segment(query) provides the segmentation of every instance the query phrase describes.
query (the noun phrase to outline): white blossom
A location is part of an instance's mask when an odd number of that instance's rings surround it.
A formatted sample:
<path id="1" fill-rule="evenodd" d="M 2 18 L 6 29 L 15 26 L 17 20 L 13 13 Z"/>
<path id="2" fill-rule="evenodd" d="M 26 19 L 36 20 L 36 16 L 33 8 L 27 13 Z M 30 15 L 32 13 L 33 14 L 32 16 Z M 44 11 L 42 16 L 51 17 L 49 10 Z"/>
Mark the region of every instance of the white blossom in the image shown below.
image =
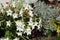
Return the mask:
<path id="1" fill-rule="evenodd" d="M 29 21 L 29 23 L 28 21 L 29 25 L 31 25 L 32 27 L 33 24 L 34 23 Z"/>
<path id="2" fill-rule="evenodd" d="M 37 26 L 38 24 L 38 22 L 34 22 L 34 25 Z"/>
<path id="3" fill-rule="evenodd" d="M 25 27 L 24 22 L 17 20 L 19 21 L 15 21 L 17 28 L 17 30 L 22 31 L 24 30 L 24 25 Z"/>
<path id="4" fill-rule="evenodd" d="M 8 27 L 9 26 L 11 25 L 11 21 L 9 20 L 10 21 L 6 21 Z"/>
<path id="5" fill-rule="evenodd" d="M 16 13 L 14 13 L 13 16 L 13 18 L 18 18 L 18 14 Z"/>
<path id="6" fill-rule="evenodd" d="M 14 38 L 16 39 L 12 39 L 15 40 L 19 40 L 19 38 Z"/>
<path id="7" fill-rule="evenodd" d="M 22 36 L 22 32 L 17 32 L 18 37 L 19 36 Z"/>
<path id="8" fill-rule="evenodd" d="M 12 11 L 9 9 L 9 10 L 5 12 L 7 12 L 7 16 L 11 15 L 10 16 L 12 15 Z"/>
<path id="9" fill-rule="evenodd" d="M 28 28 L 24 31 L 28 34 L 27 35 L 31 34 L 31 30 L 30 27 L 26 27 Z"/>

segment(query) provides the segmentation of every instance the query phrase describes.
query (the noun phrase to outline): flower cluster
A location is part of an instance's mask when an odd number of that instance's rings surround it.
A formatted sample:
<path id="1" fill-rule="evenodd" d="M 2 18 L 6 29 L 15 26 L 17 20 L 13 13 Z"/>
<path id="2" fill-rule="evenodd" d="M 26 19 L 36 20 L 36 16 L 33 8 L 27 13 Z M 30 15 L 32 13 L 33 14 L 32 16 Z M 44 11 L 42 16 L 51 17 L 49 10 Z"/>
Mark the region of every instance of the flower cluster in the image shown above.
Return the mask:
<path id="1" fill-rule="evenodd" d="M 32 31 L 32 29 L 34 29 L 35 26 L 38 26 L 38 30 L 40 28 L 40 26 L 43 26 L 41 25 L 41 20 L 40 17 L 37 17 L 37 15 L 35 15 L 32 10 L 34 9 L 30 5 L 22 2 L 22 3 L 19 0 L 18 1 L 11 1 L 11 2 L 5 5 L 3 5 L 3 7 L 0 9 L 0 30 L 3 30 L 4 31 L 4 35 L 3 35 L 4 37 L 15 38 L 18 37 L 21 38 L 23 40 L 28 37 L 29 35 L 31 35 L 31 31 Z M 31 28 L 33 28 L 31 29 Z M 1 35 L 2 36 L 2 35 Z"/>

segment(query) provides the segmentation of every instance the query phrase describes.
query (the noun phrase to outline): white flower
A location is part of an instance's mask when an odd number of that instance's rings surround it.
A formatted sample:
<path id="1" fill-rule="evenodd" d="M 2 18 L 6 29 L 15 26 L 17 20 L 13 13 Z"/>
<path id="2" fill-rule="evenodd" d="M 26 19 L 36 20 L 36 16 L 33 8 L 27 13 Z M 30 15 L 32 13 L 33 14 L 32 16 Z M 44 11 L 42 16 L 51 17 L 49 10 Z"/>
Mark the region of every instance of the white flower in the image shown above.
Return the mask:
<path id="1" fill-rule="evenodd" d="M 9 26 L 11 25 L 11 21 L 9 20 L 10 21 L 6 21 L 8 27 Z"/>
<path id="2" fill-rule="evenodd" d="M 19 38 L 14 38 L 16 39 L 12 39 L 15 40 L 19 40 Z"/>
<path id="3" fill-rule="evenodd" d="M 25 27 L 24 22 L 17 20 L 19 21 L 15 21 L 17 28 L 17 30 L 22 31 L 24 30 L 24 25 Z"/>
<path id="4" fill-rule="evenodd" d="M 24 28 L 18 27 L 17 26 L 17 30 L 22 31 L 24 31 Z"/>
<path id="5" fill-rule="evenodd" d="M 30 27 L 28 27 L 25 32 L 27 33 L 27 35 L 31 34 L 31 30 Z"/>
<path id="6" fill-rule="evenodd" d="M 12 4 L 13 7 L 15 7 L 15 1 L 13 1 Z"/>
<path id="7" fill-rule="evenodd" d="M 32 27 L 33 23 L 32 21 L 30 22 L 30 21 L 28 22 L 30 26 L 31 25 Z"/>
<path id="8" fill-rule="evenodd" d="M 31 23 L 29 20 L 28 24 L 29 22 L 29 26 L 33 27 L 31 28 L 34 29 L 34 25 L 35 27 L 34 22 L 31 21 Z"/>
<path id="9" fill-rule="evenodd" d="M 14 13 L 13 16 L 13 18 L 18 18 L 18 14 L 16 13 Z"/>
<path id="10" fill-rule="evenodd" d="M 38 24 L 38 22 L 34 22 L 34 25 L 37 26 Z"/>
<path id="11" fill-rule="evenodd" d="M 34 27 L 38 25 L 38 22 L 31 22 L 33 21 L 29 22 L 31 21 L 28 22 L 29 24 L 32 28 L 33 30 L 34 28 Z"/>
<path id="12" fill-rule="evenodd" d="M 10 16 L 12 15 L 12 11 L 9 9 L 9 10 L 5 12 L 7 12 L 7 16 L 11 15 Z"/>
<path id="13" fill-rule="evenodd" d="M 22 36 L 22 32 L 17 32 L 18 37 L 19 36 Z"/>

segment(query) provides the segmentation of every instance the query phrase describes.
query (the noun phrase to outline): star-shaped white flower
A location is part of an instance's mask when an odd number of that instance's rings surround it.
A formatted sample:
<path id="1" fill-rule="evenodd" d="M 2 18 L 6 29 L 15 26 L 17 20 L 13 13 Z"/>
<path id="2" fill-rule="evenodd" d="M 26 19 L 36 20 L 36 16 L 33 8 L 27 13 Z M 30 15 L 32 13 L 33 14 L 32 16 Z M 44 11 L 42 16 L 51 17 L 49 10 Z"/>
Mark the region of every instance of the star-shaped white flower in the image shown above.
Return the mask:
<path id="1" fill-rule="evenodd" d="M 17 32 L 18 37 L 19 36 L 22 36 L 22 32 Z"/>
<path id="2" fill-rule="evenodd" d="M 27 33 L 27 35 L 31 34 L 31 30 L 30 27 L 27 27 L 26 31 L 25 29 L 25 33 Z"/>
<path id="3" fill-rule="evenodd" d="M 9 10 L 5 12 L 7 12 L 7 16 L 11 15 L 10 16 L 12 15 L 12 11 L 9 9 Z"/>
<path id="4" fill-rule="evenodd" d="M 17 20 L 19 21 L 15 21 L 17 28 L 17 30 L 22 31 L 24 30 L 24 25 L 25 27 L 24 22 Z"/>
<path id="5" fill-rule="evenodd" d="M 28 23 L 30 24 L 28 25 L 32 27 L 33 30 L 35 25 L 36 26 L 34 22 L 31 21 L 31 23 L 30 20 Z"/>
<path id="6" fill-rule="evenodd" d="M 30 22 L 30 21 L 28 22 L 30 26 L 31 25 L 32 27 L 33 23 L 32 21 Z"/>
<path id="7" fill-rule="evenodd" d="M 7 26 L 10 26 L 11 25 L 11 21 L 9 20 L 10 21 L 6 21 Z"/>
<path id="8" fill-rule="evenodd" d="M 19 38 L 14 38 L 16 39 L 12 39 L 15 40 L 19 40 Z"/>
<path id="9" fill-rule="evenodd" d="M 13 16 L 13 18 L 18 18 L 18 14 L 16 13 L 14 13 Z"/>

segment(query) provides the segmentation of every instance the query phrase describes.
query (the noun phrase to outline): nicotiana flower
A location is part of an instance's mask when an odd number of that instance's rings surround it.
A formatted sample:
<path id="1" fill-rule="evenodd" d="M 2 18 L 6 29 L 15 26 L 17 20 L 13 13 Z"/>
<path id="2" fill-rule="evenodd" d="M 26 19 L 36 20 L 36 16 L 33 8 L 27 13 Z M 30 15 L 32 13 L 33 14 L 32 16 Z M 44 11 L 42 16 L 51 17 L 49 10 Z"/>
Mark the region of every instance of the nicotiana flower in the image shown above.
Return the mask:
<path id="1" fill-rule="evenodd" d="M 34 25 L 37 26 L 38 24 L 38 22 L 34 22 Z"/>
<path id="2" fill-rule="evenodd" d="M 17 38 L 13 39 L 14 40 L 19 40 L 19 38 L 15 37 Z"/>
<path id="3" fill-rule="evenodd" d="M 10 26 L 11 25 L 11 21 L 9 20 L 10 21 L 6 21 L 7 26 Z"/>
<path id="4" fill-rule="evenodd" d="M 18 36 L 22 36 L 22 32 L 16 32 Z"/>
<path id="5" fill-rule="evenodd" d="M 19 38 L 15 37 L 17 38 L 13 39 L 14 40 L 19 40 Z"/>
<path id="6" fill-rule="evenodd" d="M 32 27 L 33 23 L 32 21 L 30 22 L 30 21 L 28 22 L 30 26 L 31 25 Z"/>
<path id="7" fill-rule="evenodd" d="M 29 20 L 28 24 L 29 22 L 29 26 L 33 27 L 31 28 L 34 29 L 34 27 L 38 25 L 38 22 L 30 22 Z"/>
<path id="8" fill-rule="evenodd" d="M 24 28 L 18 27 L 17 26 L 17 31 L 21 31 L 19 32 L 24 31 Z"/>
<path id="9" fill-rule="evenodd" d="M 13 18 L 18 18 L 18 14 L 16 13 L 14 13 L 13 16 Z"/>
<path id="10" fill-rule="evenodd" d="M 30 27 L 26 27 L 28 28 L 25 30 L 25 34 L 26 32 L 28 36 L 29 35 L 31 34 L 31 30 Z"/>
<path id="11" fill-rule="evenodd" d="M 9 9 L 9 10 L 5 12 L 7 12 L 7 16 L 11 15 L 10 16 L 12 15 L 12 11 Z"/>
<path id="12" fill-rule="evenodd" d="M 18 20 L 16 21 L 15 21 L 17 28 L 17 30 L 22 31 L 24 30 L 24 25 L 25 27 L 24 22 Z"/>

